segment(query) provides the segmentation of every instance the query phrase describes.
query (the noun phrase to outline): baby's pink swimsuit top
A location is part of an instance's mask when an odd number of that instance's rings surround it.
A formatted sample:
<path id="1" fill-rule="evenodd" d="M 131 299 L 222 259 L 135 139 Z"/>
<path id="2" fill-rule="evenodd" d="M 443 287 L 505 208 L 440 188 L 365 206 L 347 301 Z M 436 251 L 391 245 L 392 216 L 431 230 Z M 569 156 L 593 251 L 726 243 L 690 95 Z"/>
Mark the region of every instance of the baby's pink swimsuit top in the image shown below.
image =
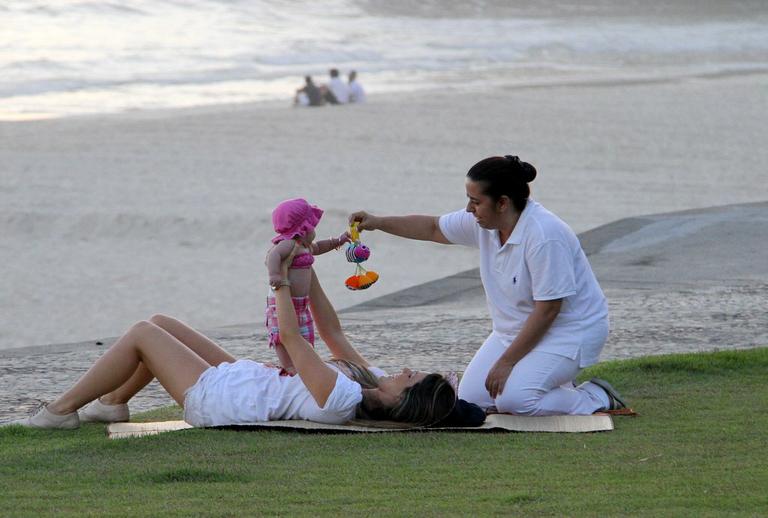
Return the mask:
<path id="1" fill-rule="evenodd" d="M 310 253 L 306 252 L 301 254 L 295 255 L 291 264 L 291 268 L 302 269 L 310 268 L 314 261 L 314 256 Z"/>

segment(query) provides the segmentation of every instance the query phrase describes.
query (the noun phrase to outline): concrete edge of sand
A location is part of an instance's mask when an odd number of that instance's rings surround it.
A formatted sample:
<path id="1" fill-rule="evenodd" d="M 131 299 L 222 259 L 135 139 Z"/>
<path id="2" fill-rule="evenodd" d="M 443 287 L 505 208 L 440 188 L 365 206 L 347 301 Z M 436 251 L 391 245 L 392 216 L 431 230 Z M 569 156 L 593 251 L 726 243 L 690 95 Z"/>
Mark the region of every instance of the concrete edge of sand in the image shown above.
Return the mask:
<path id="1" fill-rule="evenodd" d="M 447 300 L 455 300 L 471 294 L 475 295 L 482 292 L 478 267 L 415 286 L 393 293 L 341 310 L 342 314 L 358 313 L 375 309 L 390 309 L 423 306 Z M 599 254 L 603 250 L 611 243 L 639 231 L 647 226 L 660 221 L 683 217 L 696 219 L 709 218 L 715 221 L 725 220 L 735 212 L 758 211 L 768 214 L 768 202 L 718 206 L 620 219 L 585 232 L 579 235 L 583 247 L 588 256 Z M 110 337 L 84 341 L 66 343 L 29 346 L 0 350 L 0 358 L 11 358 L 15 357 L 64 353 L 88 347 L 102 348 L 112 343 L 117 337 Z M 250 323 L 218 327 L 204 331 L 210 336 L 217 339 L 251 335 L 257 324 Z M 744 235 L 743 240 L 752 239 L 751 235 Z M 655 282 L 649 278 L 648 283 Z"/>

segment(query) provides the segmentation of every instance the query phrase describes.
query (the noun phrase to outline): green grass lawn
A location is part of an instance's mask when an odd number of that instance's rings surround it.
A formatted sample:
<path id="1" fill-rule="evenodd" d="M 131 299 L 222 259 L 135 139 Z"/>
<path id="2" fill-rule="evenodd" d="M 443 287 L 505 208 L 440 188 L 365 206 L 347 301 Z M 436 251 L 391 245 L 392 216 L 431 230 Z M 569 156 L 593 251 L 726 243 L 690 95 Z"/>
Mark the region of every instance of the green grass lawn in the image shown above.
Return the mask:
<path id="1" fill-rule="evenodd" d="M 615 418 L 616 431 L 590 434 L 454 433 L 418 433 L 326 435 L 285 432 L 251 432 L 192 430 L 135 439 L 107 440 L 103 425 L 85 425 L 78 431 L 43 431 L 14 428 L 0 429 L 0 516 L 73 515 L 163 516 L 168 515 L 389 515 L 724 516 L 767 516 L 768 504 L 768 348 L 741 351 L 664 356 L 601 364 L 585 372 L 583 378 L 598 375 L 612 381 L 641 416 Z M 142 420 L 178 418 L 178 409 L 166 409 L 137 416 Z"/>

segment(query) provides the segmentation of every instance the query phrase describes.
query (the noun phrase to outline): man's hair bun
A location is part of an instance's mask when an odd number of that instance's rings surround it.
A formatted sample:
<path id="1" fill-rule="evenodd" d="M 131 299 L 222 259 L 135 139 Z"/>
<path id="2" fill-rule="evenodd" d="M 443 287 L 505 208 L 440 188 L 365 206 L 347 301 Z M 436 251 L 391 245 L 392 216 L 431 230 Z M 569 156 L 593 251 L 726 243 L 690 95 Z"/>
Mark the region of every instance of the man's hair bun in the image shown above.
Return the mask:
<path id="1" fill-rule="evenodd" d="M 490 196 L 495 203 L 503 196 L 509 197 L 516 211 L 523 212 L 530 194 L 528 183 L 534 180 L 537 174 L 535 167 L 528 163 L 520 160 L 518 156 L 506 155 L 489 157 L 480 161 L 470 168 L 467 174 L 468 179 L 481 184 L 483 194 Z"/>
<path id="2" fill-rule="evenodd" d="M 527 183 L 531 182 L 536 178 L 537 172 L 534 166 L 527 162 L 521 161 L 518 156 L 509 155 L 505 155 L 505 157 L 512 167 L 514 174 L 518 175 L 520 179 Z"/>

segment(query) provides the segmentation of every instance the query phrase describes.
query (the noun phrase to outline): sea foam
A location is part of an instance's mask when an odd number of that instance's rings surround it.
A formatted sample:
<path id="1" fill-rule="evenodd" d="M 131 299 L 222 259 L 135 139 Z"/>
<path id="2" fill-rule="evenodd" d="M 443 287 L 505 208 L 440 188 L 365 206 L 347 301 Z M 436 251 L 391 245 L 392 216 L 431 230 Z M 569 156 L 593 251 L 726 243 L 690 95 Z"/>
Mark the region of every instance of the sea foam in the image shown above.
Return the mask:
<path id="1" fill-rule="evenodd" d="M 338 0 L 331 2 L 251 2 L 138 0 L 128 6 L 115 2 L 9 1 L 1 15 L 3 31 L 0 35 L 0 118 L 11 119 L 32 113 L 65 115 L 153 108 L 166 108 L 280 99 L 288 101 L 306 73 L 324 78 L 328 68 L 357 69 L 371 92 L 461 86 L 470 74 L 481 80 L 505 80 L 522 84 L 548 76 L 553 81 L 587 77 L 599 72 L 604 77 L 660 73 L 695 73 L 703 66 L 726 70 L 738 66 L 765 66 L 768 44 L 764 12 L 734 9 L 733 16 L 712 19 L 665 17 L 660 4 L 643 12 L 602 16 L 607 7 L 598 2 L 550 4 L 547 12 L 526 10 L 515 3 L 472 2 L 472 10 L 452 2 L 429 3 L 408 9 L 396 3 L 388 7 L 362 1 Z"/>

